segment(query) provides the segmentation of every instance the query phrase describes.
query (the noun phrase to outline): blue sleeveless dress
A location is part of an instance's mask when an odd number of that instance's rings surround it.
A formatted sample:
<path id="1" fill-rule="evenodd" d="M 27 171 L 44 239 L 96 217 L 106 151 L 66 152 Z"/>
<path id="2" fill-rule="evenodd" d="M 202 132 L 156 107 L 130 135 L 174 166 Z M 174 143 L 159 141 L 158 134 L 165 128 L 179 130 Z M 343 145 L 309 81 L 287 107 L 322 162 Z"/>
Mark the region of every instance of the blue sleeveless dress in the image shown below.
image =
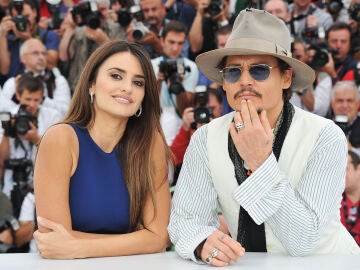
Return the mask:
<path id="1" fill-rule="evenodd" d="M 87 129 L 81 129 L 75 125 L 71 125 L 75 131 L 77 135 L 79 143 L 79 158 L 77 168 L 70 181 L 69 199 L 73 230 L 93 233 L 116 234 L 128 232 L 129 224 L 130 201 L 128 191 L 124 181 L 122 169 L 117 159 L 115 149 L 110 153 L 105 153 L 92 139 Z"/>

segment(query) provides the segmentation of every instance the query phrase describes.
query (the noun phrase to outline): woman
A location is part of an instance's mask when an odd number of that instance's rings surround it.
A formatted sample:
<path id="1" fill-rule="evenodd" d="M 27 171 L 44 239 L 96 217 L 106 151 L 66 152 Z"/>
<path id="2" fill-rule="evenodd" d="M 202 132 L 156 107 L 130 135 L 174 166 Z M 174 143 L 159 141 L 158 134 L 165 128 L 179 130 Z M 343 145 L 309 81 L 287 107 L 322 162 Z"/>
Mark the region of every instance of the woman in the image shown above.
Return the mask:
<path id="1" fill-rule="evenodd" d="M 160 107 L 155 75 L 149 58 L 139 45 L 118 41 L 112 41 L 101 46 L 88 59 L 76 88 L 68 113 L 62 123 L 53 126 L 45 133 L 39 146 L 34 169 L 34 183 L 39 230 L 33 233 L 42 257 L 61 259 L 126 255 L 164 251 L 168 241 L 167 227 L 169 218 L 170 200 L 168 181 L 168 166 L 171 156 L 159 124 Z"/>

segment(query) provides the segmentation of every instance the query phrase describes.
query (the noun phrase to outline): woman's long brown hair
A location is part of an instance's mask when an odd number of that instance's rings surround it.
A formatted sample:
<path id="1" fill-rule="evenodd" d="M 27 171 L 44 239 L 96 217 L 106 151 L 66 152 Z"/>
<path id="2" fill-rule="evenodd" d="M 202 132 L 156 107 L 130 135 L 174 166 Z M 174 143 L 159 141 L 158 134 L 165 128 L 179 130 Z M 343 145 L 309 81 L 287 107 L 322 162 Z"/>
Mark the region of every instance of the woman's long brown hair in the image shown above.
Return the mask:
<path id="1" fill-rule="evenodd" d="M 167 160 L 172 161 L 170 151 L 166 144 L 160 124 L 160 118 L 161 110 L 158 91 L 155 76 L 150 59 L 145 51 L 137 44 L 117 40 L 108 42 L 104 44 L 94 51 L 88 60 L 81 74 L 78 82 L 67 114 L 62 122 L 65 123 L 72 123 L 81 127 L 93 127 L 95 116 L 95 111 L 90 101 L 89 90 L 91 86 L 95 81 L 98 73 L 98 69 L 106 59 L 115 54 L 121 52 L 129 52 L 137 58 L 143 68 L 143 72 L 145 77 L 145 95 L 142 104 L 142 114 L 138 117 L 133 116 L 128 119 L 127 126 L 123 136 L 116 147 L 117 156 L 124 173 L 124 177 L 130 197 L 130 222 L 129 231 L 133 231 L 142 226 L 144 226 L 141 214 L 144 206 L 145 199 L 150 195 L 155 209 L 156 209 L 155 193 L 157 188 L 154 184 L 155 169 L 152 163 L 151 156 L 151 145 L 156 135 L 161 134 L 163 141 Z M 163 179 L 162 184 L 163 184 L 169 179 Z M 154 219 L 157 214 L 155 210 Z"/>

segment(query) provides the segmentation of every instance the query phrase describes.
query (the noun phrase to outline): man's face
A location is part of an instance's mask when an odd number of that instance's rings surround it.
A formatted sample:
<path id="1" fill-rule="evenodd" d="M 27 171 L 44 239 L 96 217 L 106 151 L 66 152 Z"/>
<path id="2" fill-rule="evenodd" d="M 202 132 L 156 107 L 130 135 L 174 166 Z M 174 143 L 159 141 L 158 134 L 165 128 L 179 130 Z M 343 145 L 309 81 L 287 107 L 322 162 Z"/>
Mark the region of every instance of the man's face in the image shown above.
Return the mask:
<path id="1" fill-rule="evenodd" d="M 236 111 L 240 111 L 240 104 L 242 99 L 251 100 L 258 111 L 265 109 L 269 117 L 272 114 L 277 117 L 277 113 L 281 111 L 283 104 L 283 89 L 289 88 L 291 84 L 291 70 L 287 70 L 282 76 L 278 67 L 278 62 L 276 58 L 271 56 L 255 55 L 249 55 L 245 56 L 228 56 L 225 67 L 234 66 L 239 66 L 242 70 L 240 78 L 234 83 L 223 81 L 223 88 L 226 92 L 227 99 L 231 107 Z M 269 77 L 261 82 L 256 80 L 249 74 L 249 67 L 257 64 L 265 64 L 271 67 Z"/>
<path id="2" fill-rule="evenodd" d="M 311 2 L 311 0 L 294 0 L 294 5 L 299 8 L 302 9 L 306 9 L 310 6 Z"/>
<path id="3" fill-rule="evenodd" d="M 281 0 L 271 0 L 266 3 L 264 8 L 265 10 L 278 18 L 279 18 L 287 22 L 290 20 L 291 15 L 289 11 L 288 11 L 285 3 Z"/>
<path id="4" fill-rule="evenodd" d="M 16 96 L 19 102 L 19 104 L 23 105 L 27 105 L 26 110 L 33 115 L 38 111 L 40 104 L 43 98 L 43 90 L 41 90 L 41 89 L 35 92 L 31 92 L 26 89 L 25 89 L 22 94 L 20 94 L 17 92 L 16 91 Z"/>
<path id="5" fill-rule="evenodd" d="M 218 34 L 217 37 L 217 48 L 219 49 L 224 48 L 229 37 L 231 33 L 227 33 L 229 34 Z"/>
<path id="6" fill-rule="evenodd" d="M 216 99 L 215 95 L 211 94 L 209 94 L 209 99 L 206 105 L 209 109 L 211 109 L 213 116 L 213 118 L 217 118 L 221 116 L 222 110 L 222 104 Z"/>
<path id="7" fill-rule="evenodd" d="M 36 74 L 40 74 L 44 71 L 46 67 L 47 61 L 46 62 L 47 52 L 45 46 L 39 41 L 35 41 L 28 44 L 28 46 L 26 52 L 22 55 L 21 56 L 21 62 L 25 65 L 25 69 L 26 71 L 30 71 Z"/>
<path id="8" fill-rule="evenodd" d="M 294 52 L 291 54 L 293 54 L 293 58 L 297 58 L 296 59 L 305 63 L 307 62 L 307 53 L 305 47 L 302 43 L 298 42 L 295 42 L 294 45 Z"/>
<path id="9" fill-rule="evenodd" d="M 161 38 L 161 43 L 163 47 L 164 54 L 168 57 L 172 59 L 180 57 L 182 51 L 184 46 L 186 35 L 185 33 L 179 32 L 169 31 L 171 32 L 168 32 L 165 38 Z"/>
<path id="10" fill-rule="evenodd" d="M 347 165 L 346 176 L 346 180 L 345 191 L 348 192 L 353 192 L 354 190 L 354 189 L 358 188 L 358 184 L 357 184 L 360 180 L 360 164 L 356 169 L 352 163 L 352 158 L 349 154 L 348 156 Z"/>
<path id="11" fill-rule="evenodd" d="M 335 60 L 342 61 L 347 57 L 350 50 L 351 43 L 350 32 L 346 29 L 340 29 L 338 30 L 333 30 L 329 32 L 328 37 L 328 44 L 331 49 L 338 50 L 338 54 L 337 54 L 333 56 Z"/>
<path id="12" fill-rule="evenodd" d="M 36 22 L 36 10 L 31 8 L 31 6 L 26 3 L 24 3 L 23 6 L 23 10 L 21 14 L 18 14 L 18 13 L 14 7 L 12 10 L 12 16 L 21 15 L 25 17 L 29 20 L 30 25 L 33 26 Z"/>
<path id="13" fill-rule="evenodd" d="M 334 92 L 334 96 L 331 102 L 331 106 L 333 110 L 335 116 L 340 115 L 347 115 L 348 119 L 349 122 L 353 121 L 356 118 L 359 105 L 360 101 L 356 101 L 356 94 L 355 90 L 353 91 L 339 90 Z"/>
<path id="14" fill-rule="evenodd" d="M 141 0 L 140 3 L 141 8 L 143 12 L 144 18 L 149 24 L 153 25 L 157 25 L 161 24 L 164 19 L 166 14 L 164 5 L 163 4 L 161 0 Z"/>

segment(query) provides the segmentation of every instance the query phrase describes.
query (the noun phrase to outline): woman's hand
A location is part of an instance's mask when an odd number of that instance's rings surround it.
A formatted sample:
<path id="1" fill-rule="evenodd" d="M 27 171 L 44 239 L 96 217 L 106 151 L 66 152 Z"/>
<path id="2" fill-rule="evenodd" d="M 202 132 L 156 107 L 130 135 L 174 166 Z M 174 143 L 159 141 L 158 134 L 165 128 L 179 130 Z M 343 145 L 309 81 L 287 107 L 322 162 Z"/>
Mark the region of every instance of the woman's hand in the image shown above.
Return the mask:
<path id="1" fill-rule="evenodd" d="M 68 259 L 81 258 L 78 255 L 79 250 L 76 245 L 77 239 L 71 235 L 69 231 L 65 229 L 65 228 L 62 224 L 54 222 L 45 218 L 39 217 L 37 219 L 38 224 L 47 229 L 51 231 L 43 233 L 38 230 L 34 232 L 34 238 L 37 244 L 38 249 L 40 254 L 43 258 L 52 259 Z"/>

